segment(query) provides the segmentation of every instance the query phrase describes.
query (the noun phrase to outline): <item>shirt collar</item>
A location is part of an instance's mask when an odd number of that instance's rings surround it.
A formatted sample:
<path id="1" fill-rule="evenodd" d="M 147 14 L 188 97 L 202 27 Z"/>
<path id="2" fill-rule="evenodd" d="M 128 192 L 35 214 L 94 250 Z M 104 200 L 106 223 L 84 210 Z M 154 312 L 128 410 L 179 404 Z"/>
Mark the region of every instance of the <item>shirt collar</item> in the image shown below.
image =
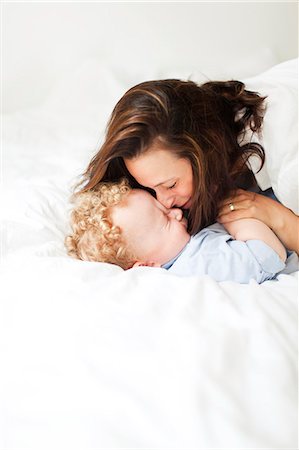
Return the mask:
<path id="1" fill-rule="evenodd" d="M 161 266 L 163 268 L 167 270 L 171 267 L 174 263 L 184 251 L 186 248 L 188 244 L 188 242 L 184 248 L 183 246 L 183 249 L 173 258 Z"/>

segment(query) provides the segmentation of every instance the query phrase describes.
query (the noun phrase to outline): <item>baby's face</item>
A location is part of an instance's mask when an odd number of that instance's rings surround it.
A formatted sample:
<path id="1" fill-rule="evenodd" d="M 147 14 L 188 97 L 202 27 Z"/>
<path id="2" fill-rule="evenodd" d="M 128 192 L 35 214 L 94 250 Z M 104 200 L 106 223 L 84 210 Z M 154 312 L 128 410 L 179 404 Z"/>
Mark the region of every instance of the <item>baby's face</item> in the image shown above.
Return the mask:
<path id="1" fill-rule="evenodd" d="M 146 263 L 152 263 L 157 266 L 161 266 L 176 256 L 185 246 L 190 241 L 190 236 L 187 231 L 187 222 L 183 215 L 181 210 L 176 208 L 168 209 L 161 204 L 152 196 L 147 191 L 136 189 L 131 191 L 122 203 L 113 208 L 112 213 L 112 217 L 113 223 L 121 228 L 124 237 L 127 243 L 134 252 L 139 262 Z"/>

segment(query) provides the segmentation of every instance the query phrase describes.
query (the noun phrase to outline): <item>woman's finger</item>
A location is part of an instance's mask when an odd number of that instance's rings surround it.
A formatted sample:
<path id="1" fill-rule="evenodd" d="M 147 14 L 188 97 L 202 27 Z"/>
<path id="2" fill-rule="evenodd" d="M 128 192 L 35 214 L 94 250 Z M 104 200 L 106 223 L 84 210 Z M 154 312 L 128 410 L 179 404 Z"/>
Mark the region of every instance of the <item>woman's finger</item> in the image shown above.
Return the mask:
<path id="1" fill-rule="evenodd" d="M 242 210 L 250 208 L 252 206 L 252 202 L 249 200 L 248 199 L 244 200 L 237 200 L 233 199 L 228 203 L 223 205 L 219 210 L 218 214 L 219 216 L 233 212 Z"/>
<path id="2" fill-rule="evenodd" d="M 224 214 L 224 213 L 240 209 L 244 209 L 249 208 L 254 205 L 254 203 L 256 199 L 256 194 L 252 192 L 248 193 L 244 192 L 246 194 L 242 193 L 230 198 L 228 198 L 219 204 L 219 214 Z"/>
<path id="3" fill-rule="evenodd" d="M 225 213 L 217 217 L 217 221 L 222 224 L 223 224 L 237 220 L 248 218 L 251 218 L 252 216 L 251 212 L 249 210 L 245 209 L 242 209 L 238 210 L 230 211 L 229 213 Z"/>
<path id="4" fill-rule="evenodd" d="M 247 200 L 248 201 L 254 201 L 256 194 L 251 192 L 243 191 L 241 191 L 235 195 L 228 197 L 219 203 L 219 207 L 223 207 L 231 203 L 236 203 Z"/>

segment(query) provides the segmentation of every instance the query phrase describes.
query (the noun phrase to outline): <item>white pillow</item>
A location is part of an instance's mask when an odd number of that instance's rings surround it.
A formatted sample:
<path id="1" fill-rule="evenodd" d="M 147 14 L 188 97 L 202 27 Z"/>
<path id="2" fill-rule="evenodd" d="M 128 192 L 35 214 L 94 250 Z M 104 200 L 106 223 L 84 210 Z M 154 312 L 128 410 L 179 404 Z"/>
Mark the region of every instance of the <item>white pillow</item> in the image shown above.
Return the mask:
<path id="1" fill-rule="evenodd" d="M 256 176 L 258 183 L 262 189 L 266 189 L 271 186 L 278 199 L 286 206 L 291 209 L 297 214 L 299 213 L 298 202 L 298 59 L 294 59 L 280 64 L 255 77 L 243 80 L 247 89 L 257 92 L 268 97 L 266 101 L 267 107 L 264 122 L 262 137 L 259 141 L 263 146 L 266 154 L 266 163 L 264 167 Z M 250 162 L 253 168 L 257 167 L 256 162 L 256 158 L 252 158 Z"/>

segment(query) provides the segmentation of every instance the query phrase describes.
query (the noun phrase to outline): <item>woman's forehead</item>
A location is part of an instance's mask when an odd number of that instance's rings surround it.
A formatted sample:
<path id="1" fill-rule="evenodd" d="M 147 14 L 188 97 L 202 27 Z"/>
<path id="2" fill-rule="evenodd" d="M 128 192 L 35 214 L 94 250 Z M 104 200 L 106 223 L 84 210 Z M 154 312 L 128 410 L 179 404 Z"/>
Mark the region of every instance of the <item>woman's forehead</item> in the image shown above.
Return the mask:
<path id="1" fill-rule="evenodd" d="M 169 150 L 148 150 L 147 152 L 135 158 L 129 160 L 125 160 L 126 167 L 134 178 L 142 184 L 151 187 L 162 184 L 168 181 L 178 173 L 184 164 L 182 159 L 179 158 Z"/>

